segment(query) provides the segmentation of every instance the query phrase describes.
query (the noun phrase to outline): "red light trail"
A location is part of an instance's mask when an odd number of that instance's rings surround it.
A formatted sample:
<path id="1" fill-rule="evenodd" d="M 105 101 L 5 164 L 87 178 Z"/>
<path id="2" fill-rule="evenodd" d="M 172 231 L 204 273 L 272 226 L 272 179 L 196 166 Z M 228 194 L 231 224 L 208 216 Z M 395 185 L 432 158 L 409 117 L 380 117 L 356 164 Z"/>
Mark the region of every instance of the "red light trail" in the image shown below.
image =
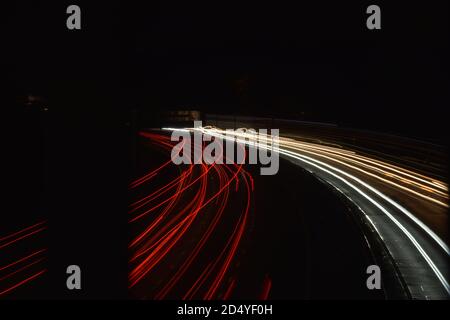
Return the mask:
<path id="1" fill-rule="evenodd" d="M 135 198 L 130 205 L 130 223 L 135 231 L 129 245 L 131 253 L 130 262 L 129 287 L 134 295 L 145 298 L 156 299 L 174 298 L 181 299 L 229 299 L 236 285 L 233 269 L 239 257 L 239 249 L 247 232 L 251 213 L 254 186 L 252 176 L 244 169 L 242 164 L 197 164 L 177 166 L 168 161 L 132 182 L 129 186 Z M 141 136 L 161 148 L 169 154 L 174 145 L 169 136 L 141 131 Z M 173 179 L 166 179 L 172 175 Z"/>
<path id="2" fill-rule="evenodd" d="M 21 287 L 31 282 L 46 272 L 46 268 L 43 268 L 42 263 L 45 259 L 45 253 L 48 249 L 32 249 L 36 240 L 35 237 L 41 236 L 46 227 L 46 221 L 42 221 L 0 238 L 0 256 L 2 261 L 9 261 L 5 264 L 0 265 L 0 298 L 6 297 Z M 22 252 L 18 246 L 22 244 L 27 241 L 25 250 L 31 252 L 23 256 L 23 253 L 18 254 L 17 252 Z"/>

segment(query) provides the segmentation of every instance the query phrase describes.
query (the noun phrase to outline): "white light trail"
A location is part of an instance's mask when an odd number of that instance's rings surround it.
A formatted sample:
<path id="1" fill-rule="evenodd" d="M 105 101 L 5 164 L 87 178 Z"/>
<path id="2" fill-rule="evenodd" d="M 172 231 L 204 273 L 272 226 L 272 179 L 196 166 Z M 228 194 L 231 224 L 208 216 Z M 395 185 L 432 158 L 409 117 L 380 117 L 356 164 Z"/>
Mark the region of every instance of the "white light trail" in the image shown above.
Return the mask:
<path id="1" fill-rule="evenodd" d="M 271 148 L 267 143 L 270 139 L 264 144 L 261 144 L 257 141 L 250 142 L 249 140 L 256 137 L 240 133 L 235 133 L 237 143 L 255 146 L 273 151 L 301 161 L 315 167 L 320 170 L 329 174 L 343 182 L 354 190 L 370 202 L 381 211 L 404 233 L 433 271 L 438 279 L 449 295 L 450 293 L 450 287 L 442 273 L 423 248 L 409 231 L 385 208 L 378 202 L 352 183 L 341 176 L 344 176 L 353 180 L 365 188 L 369 190 L 393 206 L 403 213 L 415 223 L 423 230 L 450 256 L 450 249 L 440 237 L 435 234 L 432 230 L 405 208 L 379 191 L 360 179 L 348 173 L 328 164 L 314 158 L 281 148 Z M 223 134 L 223 130 L 216 129 L 194 128 L 191 130 L 199 130 L 204 133 L 217 136 L 223 139 L 233 140 L 235 139 Z M 444 184 L 433 180 L 433 184 L 435 184 L 446 187 Z M 284 143 L 280 141 L 280 147 Z M 396 169 L 398 173 L 402 171 Z M 366 218 L 370 220 L 365 213 Z"/>

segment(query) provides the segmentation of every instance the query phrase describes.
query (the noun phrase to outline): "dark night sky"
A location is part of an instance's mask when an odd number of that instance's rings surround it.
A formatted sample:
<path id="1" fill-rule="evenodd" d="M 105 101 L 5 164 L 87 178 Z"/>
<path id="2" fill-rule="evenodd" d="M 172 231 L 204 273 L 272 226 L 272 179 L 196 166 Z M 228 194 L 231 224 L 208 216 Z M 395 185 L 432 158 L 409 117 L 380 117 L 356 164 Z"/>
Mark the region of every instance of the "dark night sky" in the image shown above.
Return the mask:
<path id="1" fill-rule="evenodd" d="M 83 31 L 70 33 L 65 27 L 65 9 L 69 1 L 53 4 L 34 1 L 15 3 L 3 21 L 7 27 L 1 29 L 7 42 L 2 53 L 10 87 L 7 91 L 17 93 L 36 91 L 58 102 L 58 112 L 77 112 L 80 108 L 101 117 L 111 110 L 125 110 L 135 107 L 160 110 L 190 108 L 212 112 L 255 115 L 296 116 L 306 111 L 312 120 L 333 121 L 349 125 L 403 133 L 425 138 L 440 138 L 444 133 L 446 107 L 449 103 L 448 46 L 448 4 L 444 1 L 432 1 L 425 4 L 402 1 L 379 2 L 382 9 L 382 31 L 368 31 L 365 26 L 365 9 L 370 2 L 362 1 L 358 4 L 353 2 L 319 1 L 298 4 L 261 4 L 245 5 L 241 3 L 177 4 L 168 2 L 134 3 L 112 1 L 102 3 L 80 2 L 83 15 Z"/>
<path id="2" fill-rule="evenodd" d="M 311 115 L 311 119 L 332 121 L 350 125 L 404 133 L 428 138 L 441 136 L 441 128 L 423 129 L 436 121 L 442 127 L 448 98 L 449 77 L 446 62 L 448 31 L 447 6 L 442 2 L 422 6 L 418 4 L 402 3 L 382 6 L 383 31 L 371 32 L 365 29 L 364 4 L 333 4 L 322 2 L 315 5 L 217 6 L 186 5 L 182 6 L 159 5 L 150 10 L 140 10 L 137 19 L 135 9 L 129 12 L 130 20 L 124 66 L 125 82 L 137 104 L 145 108 L 149 105 L 157 105 L 161 108 L 191 108 L 220 113 L 237 113 L 265 115 L 295 116 L 304 111 Z"/>

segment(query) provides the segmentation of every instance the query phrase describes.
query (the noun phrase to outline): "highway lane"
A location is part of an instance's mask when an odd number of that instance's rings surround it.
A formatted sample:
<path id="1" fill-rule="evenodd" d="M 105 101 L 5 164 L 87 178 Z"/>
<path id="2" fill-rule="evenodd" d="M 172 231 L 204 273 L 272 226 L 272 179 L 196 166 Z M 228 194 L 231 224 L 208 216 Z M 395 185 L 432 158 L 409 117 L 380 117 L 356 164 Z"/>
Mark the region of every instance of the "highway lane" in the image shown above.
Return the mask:
<path id="1" fill-rule="evenodd" d="M 225 118 L 216 122 L 206 120 L 205 125 L 210 124 L 217 127 L 226 128 L 277 128 L 282 128 L 282 136 L 320 144 L 324 143 L 331 144 L 337 144 L 349 150 L 356 151 L 361 154 L 366 154 L 373 158 L 377 158 L 384 161 L 390 161 L 393 163 L 401 163 L 404 168 L 409 168 L 416 172 L 421 172 L 441 180 L 447 178 L 448 151 L 446 147 L 435 143 L 397 135 L 361 129 L 348 128 L 329 123 L 324 123 L 300 121 L 284 119 L 276 119 L 244 117 L 236 117 L 235 121 L 231 118 Z"/>
<path id="2" fill-rule="evenodd" d="M 34 297 L 42 293 L 42 279 L 47 271 L 48 265 L 47 260 L 47 253 L 48 249 L 46 248 L 43 234 L 47 228 L 47 221 L 41 221 L 36 223 L 0 236 L 0 299 L 16 299 L 18 298 L 25 299 Z"/>
<path id="3" fill-rule="evenodd" d="M 324 180 L 342 193 L 358 206 L 386 245 L 398 268 L 407 286 L 412 298 L 423 299 L 447 299 L 450 291 L 448 281 L 448 258 L 449 254 L 447 229 L 448 189 L 446 183 L 391 163 L 361 155 L 337 145 L 332 146 L 281 137 L 278 145 L 271 146 L 281 155 L 293 161 Z M 266 136 L 256 136 L 248 132 L 234 134 L 239 143 L 255 145 L 260 148 L 267 148 L 269 143 Z M 195 128 L 203 133 L 226 139 L 230 139 L 223 130 L 215 128 Z"/>
<path id="4" fill-rule="evenodd" d="M 130 257 L 129 288 L 134 296 L 155 299 L 209 299 L 226 298 L 232 291 L 232 282 L 228 281 L 230 270 L 239 253 L 238 249 L 245 236 L 250 217 L 251 194 L 253 186 L 251 177 L 241 165 L 220 166 L 196 165 L 174 165 L 170 159 L 170 151 L 174 145 L 169 136 L 142 131 L 141 136 L 165 151 L 165 156 L 159 165 L 132 182 L 129 187 L 134 199 L 130 205 L 130 226 L 133 231 L 133 237 L 129 245 Z"/>
<path id="5" fill-rule="evenodd" d="M 141 133 L 139 141 L 151 149 L 140 153 L 138 160 L 143 168 L 129 187 L 133 200 L 130 206 L 130 227 L 133 235 L 129 246 L 130 256 L 129 290 L 134 297 L 149 299 L 312 299 L 316 298 L 341 299 L 383 299 L 384 292 L 368 291 L 365 285 L 367 265 L 373 264 L 373 259 L 362 235 L 348 218 L 348 209 L 334 193 L 303 170 L 285 160 L 281 174 L 271 177 L 259 176 L 259 166 L 239 165 L 174 165 L 168 156 L 175 143 L 170 141 L 169 132 L 147 131 Z M 292 188 L 296 182 L 301 185 Z"/>

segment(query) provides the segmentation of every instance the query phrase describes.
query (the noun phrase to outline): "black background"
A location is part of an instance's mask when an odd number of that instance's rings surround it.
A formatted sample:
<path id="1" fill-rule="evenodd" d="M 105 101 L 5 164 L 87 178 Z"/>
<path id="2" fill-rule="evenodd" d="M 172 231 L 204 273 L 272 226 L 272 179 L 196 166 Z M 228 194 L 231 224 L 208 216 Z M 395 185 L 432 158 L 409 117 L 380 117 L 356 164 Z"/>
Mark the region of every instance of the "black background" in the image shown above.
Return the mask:
<path id="1" fill-rule="evenodd" d="M 19 1 L 1 8 L 1 67 L 3 71 L 2 119 L 4 123 L 7 161 L 4 183 L 6 206 L 17 200 L 17 177 L 35 175 L 42 183 L 41 191 L 22 194 L 31 203 L 36 200 L 49 217 L 52 281 L 41 297 L 66 298 L 126 298 L 126 194 L 126 187 L 130 172 L 130 110 L 136 108 L 154 112 L 171 109 L 193 109 L 216 113 L 295 117 L 305 110 L 312 120 L 330 121 L 350 126 L 398 133 L 447 144 L 447 109 L 449 104 L 448 45 L 448 1 L 406 1 L 372 2 L 380 5 L 382 12 L 382 30 L 367 31 L 365 9 L 371 2 L 311 1 L 294 4 L 271 3 L 265 4 L 222 3 L 196 4 L 186 2 L 179 4 L 149 1 L 145 4 L 113 1 L 67 2 Z M 29 92 L 43 96 L 48 100 L 49 112 L 43 117 L 23 112 L 17 98 Z M 76 263 L 90 271 L 83 274 L 84 290 L 69 293 L 65 287 L 65 266 Z M 82 30 L 76 31 L 66 29 L 66 7 L 77 3 L 82 9 Z M 9 147 L 25 140 L 24 149 L 42 142 L 45 148 L 16 154 Z"/>

